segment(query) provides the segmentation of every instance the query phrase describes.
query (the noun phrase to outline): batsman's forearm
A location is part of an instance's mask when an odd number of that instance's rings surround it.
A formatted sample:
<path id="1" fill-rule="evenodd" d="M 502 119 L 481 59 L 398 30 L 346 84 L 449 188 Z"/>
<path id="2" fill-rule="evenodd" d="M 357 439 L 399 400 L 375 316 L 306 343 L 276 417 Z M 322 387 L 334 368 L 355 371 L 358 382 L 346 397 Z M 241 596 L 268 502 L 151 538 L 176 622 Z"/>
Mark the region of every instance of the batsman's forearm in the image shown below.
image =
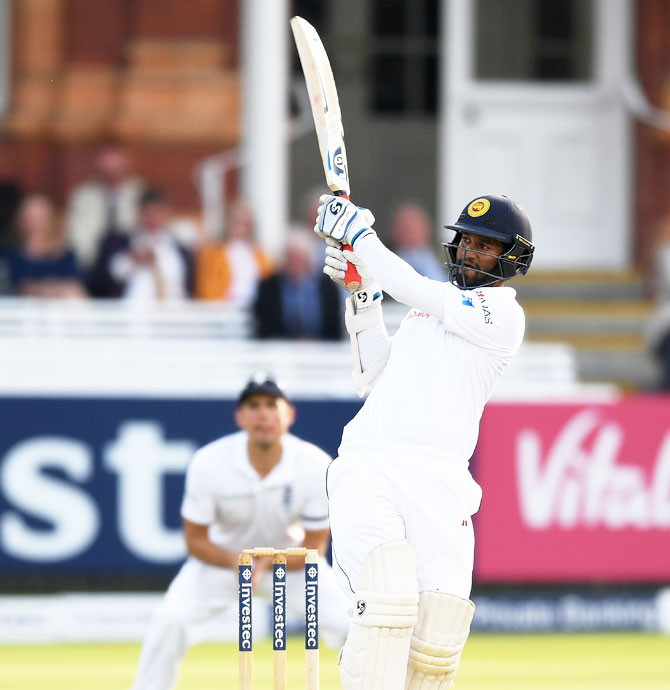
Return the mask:
<path id="1" fill-rule="evenodd" d="M 372 234 L 361 238 L 356 244 L 354 251 L 363 260 L 382 289 L 397 301 L 433 315 L 442 319 L 444 315 L 444 286 L 441 282 L 432 280 L 420 275 L 407 263 L 384 246 L 377 236 Z"/>

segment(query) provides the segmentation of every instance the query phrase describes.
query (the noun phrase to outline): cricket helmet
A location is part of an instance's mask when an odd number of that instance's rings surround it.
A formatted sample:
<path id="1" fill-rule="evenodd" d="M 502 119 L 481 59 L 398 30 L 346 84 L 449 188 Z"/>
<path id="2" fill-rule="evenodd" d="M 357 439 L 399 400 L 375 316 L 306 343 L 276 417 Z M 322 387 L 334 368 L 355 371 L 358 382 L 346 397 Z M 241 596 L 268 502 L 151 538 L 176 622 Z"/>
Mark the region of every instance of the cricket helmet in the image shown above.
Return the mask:
<path id="1" fill-rule="evenodd" d="M 521 275 L 525 275 L 530 267 L 535 247 L 532 242 L 532 232 L 529 218 L 521 206 L 506 196 L 502 195 L 489 195 L 475 198 L 466 205 L 455 224 L 443 226 L 457 232 L 450 243 L 443 243 L 447 258 L 446 265 L 451 281 L 459 287 L 467 289 L 489 285 Z M 497 259 L 497 266 L 490 272 L 480 271 L 483 279 L 476 285 L 466 285 L 463 270 L 464 255 L 461 260 L 457 260 L 457 253 L 463 232 L 497 239 L 504 244 L 504 249 Z M 490 256 L 494 255 L 469 249 L 466 251 Z"/>

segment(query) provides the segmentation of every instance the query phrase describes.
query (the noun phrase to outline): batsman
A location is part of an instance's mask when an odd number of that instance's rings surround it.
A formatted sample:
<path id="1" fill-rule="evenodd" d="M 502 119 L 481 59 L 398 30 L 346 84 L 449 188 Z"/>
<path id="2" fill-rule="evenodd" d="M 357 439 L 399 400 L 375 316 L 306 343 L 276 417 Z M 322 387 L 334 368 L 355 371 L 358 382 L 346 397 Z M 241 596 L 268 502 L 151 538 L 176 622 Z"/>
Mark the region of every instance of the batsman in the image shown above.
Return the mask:
<path id="1" fill-rule="evenodd" d="M 446 226 L 456 232 L 452 242 L 445 244 L 448 278 L 444 283 L 423 277 L 383 245 L 373 229 L 373 214 L 340 197 L 323 195 L 315 230 L 327 240 L 324 272 L 343 286 L 348 262 L 354 264 L 362 281 L 346 300 L 345 323 L 350 336 L 354 363 L 353 376 L 359 395 L 370 392 L 359 413 L 345 426 L 337 457 L 328 468 L 327 486 L 335 570 L 353 601 L 351 626 L 339 660 L 343 690 L 442 690 L 452 686 L 474 613 L 474 604 L 470 601 L 474 548 L 471 516 L 478 511 L 483 493 L 467 467 L 477 442 L 479 419 L 495 385 L 521 345 L 526 320 L 513 290 L 504 281 L 528 270 L 534 250 L 530 223 L 524 209 L 506 196 L 481 196 L 468 203 L 455 224 Z M 387 335 L 382 313 L 383 292 L 411 308 L 393 338 Z"/>
<path id="2" fill-rule="evenodd" d="M 475 610 L 470 598 L 474 551 L 472 516 L 479 508 L 483 492 L 469 472 L 469 460 L 476 446 L 482 412 L 504 370 L 521 347 L 526 319 L 507 280 L 528 271 L 534 251 L 530 221 L 522 207 L 504 195 L 485 195 L 469 201 L 454 225 L 445 226 L 456 233 L 451 242 L 444 244 L 448 277 L 444 282 L 426 279 L 383 245 L 373 228 L 373 213 L 349 201 L 349 178 L 339 104 L 331 67 L 316 30 L 298 16 L 291 23 L 309 93 L 326 180 L 334 194 L 322 196 L 314 231 L 327 240 L 324 273 L 351 292 L 345 303 L 345 319 L 353 355 L 353 378 L 360 397 L 370 392 L 360 411 L 344 428 L 337 458 L 329 466 L 327 480 L 334 569 L 351 601 L 351 626 L 339 660 L 343 690 L 443 690 L 452 686 Z M 383 292 L 410 308 L 394 337 L 388 337 L 382 313 Z"/>

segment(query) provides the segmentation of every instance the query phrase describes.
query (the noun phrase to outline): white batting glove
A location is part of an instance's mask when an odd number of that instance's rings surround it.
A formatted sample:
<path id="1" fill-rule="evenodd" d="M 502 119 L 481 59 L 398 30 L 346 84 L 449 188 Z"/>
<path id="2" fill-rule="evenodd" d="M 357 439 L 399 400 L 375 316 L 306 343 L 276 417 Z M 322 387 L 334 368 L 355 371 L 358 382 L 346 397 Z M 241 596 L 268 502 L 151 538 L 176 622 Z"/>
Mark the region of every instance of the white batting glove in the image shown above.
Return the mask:
<path id="1" fill-rule="evenodd" d="M 372 228 L 375 219 L 373 214 L 367 209 L 358 207 L 350 201 L 341 197 L 330 195 L 322 195 L 320 199 L 321 205 L 319 206 L 314 231 L 322 237 L 330 237 L 342 243 L 352 246 L 363 237 L 377 234 Z"/>
<path id="2" fill-rule="evenodd" d="M 384 295 L 379 285 L 375 282 L 371 273 L 366 264 L 353 252 L 349 250 L 342 250 L 341 244 L 331 237 L 327 237 L 323 273 L 329 276 L 334 282 L 348 290 L 351 294 L 356 313 L 363 311 L 381 304 Z M 354 264 L 361 279 L 361 285 L 353 290 L 347 287 L 344 280 L 348 262 Z"/>
<path id="3" fill-rule="evenodd" d="M 343 251 L 341 243 L 330 237 L 326 237 L 326 244 L 323 273 L 327 275 L 336 283 L 352 292 L 355 292 L 345 285 L 345 275 L 347 268 L 347 263 L 352 263 L 356 267 L 361 279 L 361 284 L 359 289 L 366 287 L 372 282 L 373 278 L 366 264 L 353 252 L 347 250 Z"/>

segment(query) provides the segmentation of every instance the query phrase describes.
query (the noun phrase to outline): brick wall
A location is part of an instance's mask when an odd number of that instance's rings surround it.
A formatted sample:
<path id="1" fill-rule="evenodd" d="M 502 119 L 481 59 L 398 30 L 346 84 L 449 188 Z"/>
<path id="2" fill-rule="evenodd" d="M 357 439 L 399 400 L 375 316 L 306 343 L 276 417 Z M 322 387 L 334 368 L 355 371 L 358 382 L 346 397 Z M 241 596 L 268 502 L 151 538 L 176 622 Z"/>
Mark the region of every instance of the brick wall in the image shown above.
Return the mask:
<path id="1" fill-rule="evenodd" d="M 138 173 L 167 189 L 178 207 L 194 212 L 198 207 L 197 194 L 191 180 L 192 166 L 204 157 L 235 145 L 239 139 L 238 0 L 63 0 L 22 0 L 13 4 L 13 55 L 12 100 L 9 113 L 0 124 L 0 175 L 15 177 L 26 189 L 41 188 L 53 193 L 62 203 L 69 188 L 90 173 L 90 160 L 98 142 L 111 136 L 127 143 L 134 157 Z"/>
<path id="2" fill-rule="evenodd" d="M 670 134 L 637 122 L 634 127 L 634 194 L 635 260 L 641 268 L 648 269 L 652 258 L 655 234 L 660 222 L 670 214 Z M 670 3 L 666 0 L 638 0 L 637 5 L 637 33 L 636 50 L 637 74 L 648 99 L 653 105 L 670 110 L 670 15 Z"/>

